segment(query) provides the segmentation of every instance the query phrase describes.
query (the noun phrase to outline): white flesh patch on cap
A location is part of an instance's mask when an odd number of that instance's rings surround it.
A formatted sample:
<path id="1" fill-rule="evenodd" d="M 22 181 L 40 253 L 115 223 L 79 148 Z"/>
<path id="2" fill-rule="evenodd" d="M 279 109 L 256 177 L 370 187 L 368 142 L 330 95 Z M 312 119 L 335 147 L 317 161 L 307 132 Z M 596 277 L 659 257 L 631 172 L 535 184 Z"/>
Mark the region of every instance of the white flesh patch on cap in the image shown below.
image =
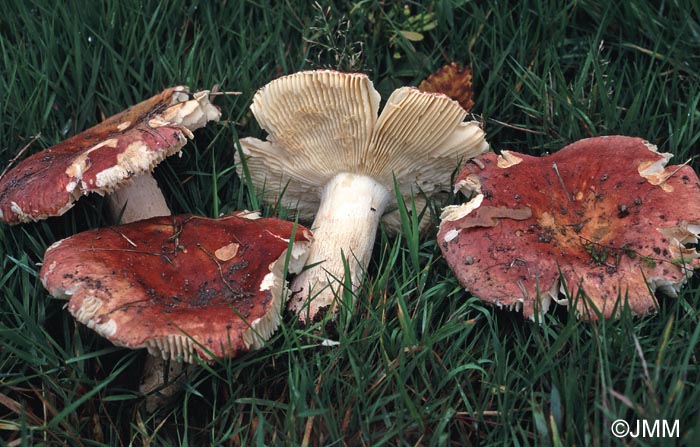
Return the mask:
<path id="1" fill-rule="evenodd" d="M 115 138 L 111 138 L 98 143 L 83 153 L 77 156 L 66 170 L 65 173 L 71 180 L 66 187 L 66 192 L 73 193 L 76 189 L 86 171 L 90 168 L 89 159 L 89 154 L 95 150 L 106 146 L 113 148 L 117 147 L 119 141 Z"/>
<path id="2" fill-rule="evenodd" d="M 642 143 L 647 149 L 654 153 L 658 153 L 658 148 L 655 144 L 651 143 L 650 142 L 645 140 Z"/>
<path id="3" fill-rule="evenodd" d="M 508 168 L 515 165 L 519 164 L 523 159 L 515 155 L 511 151 L 503 150 L 497 158 L 497 166 L 500 168 Z"/>
<path id="4" fill-rule="evenodd" d="M 463 218 L 469 215 L 474 210 L 481 206 L 484 198 L 484 194 L 478 194 L 466 203 L 459 205 L 451 205 L 444 208 L 440 217 L 441 221 L 455 221 Z"/>
<path id="5" fill-rule="evenodd" d="M 74 199 L 78 197 L 77 189 L 80 184 L 85 191 L 89 186 L 95 186 L 108 193 L 119 187 L 125 180 L 133 176 L 152 171 L 155 166 L 168 156 L 180 151 L 188 140 L 180 133 L 178 142 L 173 146 L 158 150 L 152 150 L 142 141 L 136 141 L 130 144 L 123 153 L 119 154 L 117 160 L 117 165 L 106 169 L 95 175 L 97 185 L 86 185 L 82 180 L 84 174 L 90 167 L 88 154 L 104 146 L 117 148 L 118 138 L 110 138 L 95 145 L 85 152 L 76 157 L 72 164 L 64 172 L 72 179 L 66 187 L 66 191 L 72 194 Z M 205 126 L 208 121 L 220 119 L 220 111 L 209 102 L 209 91 L 203 91 L 193 94 L 194 99 L 190 100 L 183 86 L 181 91 L 173 94 L 171 106 L 161 113 L 153 116 L 149 123 L 151 127 L 159 127 L 167 125 L 179 128 L 188 138 L 193 138 L 192 131 Z M 120 130 L 127 129 L 132 123 L 125 122 L 116 127 Z"/>
<path id="6" fill-rule="evenodd" d="M 660 186 L 665 192 L 673 192 L 673 187 L 665 182 L 675 171 L 665 169 L 665 167 L 674 154 L 669 153 L 658 153 L 654 145 L 645 144 L 646 147 L 656 154 L 660 155 L 662 158 L 654 161 L 650 160 L 639 164 L 638 169 L 639 174 L 647 180 L 650 184 Z"/>
<path id="7" fill-rule="evenodd" d="M 462 179 L 455 183 L 453 192 L 461 192 L 465 197 L 470 198 L 474 194 L 481 194 L 481 183 L 478 175 L 474 174 L 469 174 L 466 178 Z"/>
<path id="8" fill-rule="evenodd" d="M 189 91 L 187 86 L 181 85 L 179 86 L 173 87 L 173 91 L 171 101 L 171 106 L 182 102 L 188 101 L 190 97 Z"/>
<path id="9" fill-rule="evenodd" d="M 460 231 L 456 229 L 452 229 L 445 233 L 445 234 L 444 238 L 445 242 L 450 242 L 456 238 L 459 235 Z"/>
<path id="10" fill-rule="evenodd" d="M 221 114 L 220 110 L 211 104 L 209 100 L 209 91 L 200 91 L 193 93 L 191 101 L 187 95 L 181 95 L 177 97 L 173 97 L 173 106 L 165 110 L 160 118 L 167 123 L 172 123 L 180 125 L 191 131 L 204 127 L 208 121 L 219 121 Z"/>
<path id="11" fill-rule="evenodd" d="M 47 277 L 52 273 L 55 268 L 58 262 L 54 261 L 48 266 L 48 268 L 45 274 L 40 278 L 44 287 L 46 288 L 47 282 Z M 47 250 L 47 252 L 53 248 L 54 248 L 64 240 L 60 240 L 50 246 Z"/>
<path id="12" fill-rule="evenodd" d="M 239 212 L 235 213 L 236 216 L 251 220 L 257 220 L 261 218 L 262 218 L 262 216 L 259 211 L 255 211 L 244 210 Z"/>
<path id="13" fill-rule="evenodd" d="M 11 211 L 16 214 L 20 216 L 25 216 L 24 212 L 23 211 L 19 205 L 16 202 L 12 201 L 11 204 Z"/>
<path id="14" fill-rule="evenodd" d="M 93 318 L 97 314 L 104 303 L 101 299 L 93 296 L 85 296 L 80 307 L 79 307 L 72 312 L 76 319 L 82 323 L 88 324 L 89 320 Z"/>
<path id="15" fill-rule="evenodd" d="M 186 140 L 182 138 L 179 145 L 169 148 L 165 151 L 151 151 L 143 141 L 137 141 L 131 144 L 121 153 L 117 157 L 117 165 L 106 169 L 96 175 L 96 186 L 103 189 L 108 189 L 113 188 L 136 173 L 150 172 L 155 166 L 168 156 L 179 150 L 185 144 Z"/>
<path id="16" fill-rule="evenodd" d="M 243 339 L 246 345 L 252 350 L 263 348 L 265 342 L 279 326 L 282 304 L 287 302 L 289 291 L 284 276 L 284 267 L 287 256 L 286 250 L 280 257 L 269 266 L 270 272 L 265 277 L 260 287 L 260 291 L 269 290 L 273 301 L 270 306 L 270 312 L 264 316 L 255 320 L 250 323 L 250 328 L 244 332 Z M 301 271 L 307 259 L 310 241 L 294 242 L 289 258 L 288 273 L 297 273 Z"/>

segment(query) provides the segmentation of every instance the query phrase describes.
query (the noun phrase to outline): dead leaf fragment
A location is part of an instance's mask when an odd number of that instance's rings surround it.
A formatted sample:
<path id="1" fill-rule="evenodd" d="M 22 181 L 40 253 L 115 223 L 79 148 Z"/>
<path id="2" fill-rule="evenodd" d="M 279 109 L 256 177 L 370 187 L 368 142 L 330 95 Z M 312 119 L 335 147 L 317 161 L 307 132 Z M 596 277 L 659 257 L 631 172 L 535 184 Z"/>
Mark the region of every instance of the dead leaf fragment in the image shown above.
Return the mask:
<path id="1" fill-rule="evenodd" d="M 483 206 L 476 210 L 473 216 L 462 219 L 459 225 L 459 228 L 464 229 L 476 227 L 491 227 L 496 226 L 500 218 L 506 218 L 516 220 L 522 220 L 529 219 L 532 215 L 532 210 L 528 207 L 521 207 L 516 209 L 505 207 Z"/>
<path id="2" fill-rule="evenodd" d="M 234 242 L 224 246 L 216 250 L 214 254 L 220 261 L 228 261 L 235 257 L 238 251 L 240 245 Z"/>
<path id="3" fill-rule="evenodd" d="M 422 81 L 418 87 L 421 90 L 427 92 L 441 93 L 458 102 L 465 111 L 469 111 L 473 108 L 472 72 L 470 67 L 465 67 L 461 64 L 454 62 L 442 67 Z"/>

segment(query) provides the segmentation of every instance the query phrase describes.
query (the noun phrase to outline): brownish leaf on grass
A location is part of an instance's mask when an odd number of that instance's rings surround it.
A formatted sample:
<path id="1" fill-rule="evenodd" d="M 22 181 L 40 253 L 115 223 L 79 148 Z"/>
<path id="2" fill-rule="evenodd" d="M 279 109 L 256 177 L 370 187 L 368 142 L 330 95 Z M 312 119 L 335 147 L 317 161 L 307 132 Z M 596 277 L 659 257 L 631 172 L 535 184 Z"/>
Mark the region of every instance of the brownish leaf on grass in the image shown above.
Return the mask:
<path id="1" fill-rule="evenodd" d="M 468 112 L 473 107 L 472 72 L 470 67 L 465 67 L 461 64 L 454 62 L 442 67 L 422 81 L 418 86 L 419 90 L 444 94 L 456 101 Z"/>

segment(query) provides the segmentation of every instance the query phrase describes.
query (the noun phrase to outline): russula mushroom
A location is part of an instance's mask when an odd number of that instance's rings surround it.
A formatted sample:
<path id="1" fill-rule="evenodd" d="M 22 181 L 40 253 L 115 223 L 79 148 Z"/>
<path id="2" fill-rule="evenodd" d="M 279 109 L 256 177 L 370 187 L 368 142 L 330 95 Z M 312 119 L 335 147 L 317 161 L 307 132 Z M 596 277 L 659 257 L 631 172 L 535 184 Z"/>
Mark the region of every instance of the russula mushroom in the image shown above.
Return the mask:
<path id="1" fill-rule="evenodd" d="M 397 209 L 396 196 L 409 197 L 423 192 L 427 196 L 444 189 L 460 160 L 466 160 L 489 149 L 484 133 L 476 121 L 463 122 L 466 113 L 456 102 L 441 94 L 429 93 L 406 87 L 394 91 L 378 118 L 380 97 L 365 74 L 321 70 L 296 73 L 273 80 L 255 94 L 251 109 L 260 125 L 269 134 L 266 141 L 248 137 L 240 140 L 253 187 L 263 189 L 265 200 L 296 210 L 301 221 L 313 220 L 314 239 L 307 264 L 312 265 L 294 279 L 291 289 L 294 293 L 289 306 L 305 322 L 316 319 L 320 309 L 330 307 L 331 313 L 337 311 L 334 300 L 345 280 L 343 257 L 347 259 L 353 291 L 357 289 L 370 258 L 379 221 L 387 213 Z M 238 173 L 245 180 L 242 165 L 237 158 Z"/>
<path id="2" fill-rule="evenodd" d="M 178 86 L 166 90 L 109 118 L 97 125 L 58 144 L 24 159 L 0 179 L 0 220 L 10 224 L 39 220 L 64 214 L 80 196 L 93 192 L 110 195 L 108 201 L 113 215 L 118 216 L 124 208 L 123 223 L 146 217 L 171 213 L 150 171 L 163 159 L 179 151 L 192 136 L 192 131 L 204 126 L 209 120 L 219 120 L 220 111 L 210 103 L 208 90 L 191 94 L 186 87 Z M 131 178 L 137 179 L 138 184 L 126 185 Z M 123 186 L 119 192 L 112 193 Z"/>
<path id="3" fill-rule="evenodd" d="M 215 219 L 186 215 L 157 217 L 123 225 L 86 231 L 55 243 L 46 252 L 40 275 L 41 281 L 52 296 L 69 300 L 67 308 L 75 318 L 115 344 L 131 348 L 147 348 L 151 354 L 165 359 L 180 357 L 188 363 L 197 357 L 208 362 L 212 357 L 235 356 L 242 352 L 261 348 L 278 326 L 286 288 L 284 269 L 288 258 L 288 272 L 298 272 L 304 264 L 311 236 L 309 231 L 290 222 L 269 218 L 255 218 L 242 213 Z"/>
<path id="4" fill-rule="evenodd" d="M 442 213 L 438 241 L 444 257 L 461 284 L 474 296 L 497 305 L 522 310 L 524 316 L 532 318 L 547 311 L 552 301 L 565 305 L 571 304 L 561 294 L 577 299 L 575 312 L 584 319 L 616 317 L 626 304 L 634 314 L 644 314 L 655 309 L 654 294 L 657 290 L 674 297 L 700 263 L 697 243 L 700 232 L 700 181 L 690 166 L 666 166 L 672 154 L 657 152 L 657 147 L 637 137 L 611 136 L 580 140 L 549 156 L 537 157 L 505 151 L 501 155 L 487 154 L 462 169 L 454 185 L 473 198 L 465 204 L 446 207 Z"/>

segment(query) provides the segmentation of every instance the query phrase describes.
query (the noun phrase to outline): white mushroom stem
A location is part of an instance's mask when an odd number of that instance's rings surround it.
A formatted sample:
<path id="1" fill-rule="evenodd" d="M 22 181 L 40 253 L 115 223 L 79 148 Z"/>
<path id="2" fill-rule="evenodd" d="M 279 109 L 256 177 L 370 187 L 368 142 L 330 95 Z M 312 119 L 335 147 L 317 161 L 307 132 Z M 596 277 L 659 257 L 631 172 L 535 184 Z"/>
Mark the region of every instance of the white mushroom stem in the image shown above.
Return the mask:
<path id="1" fill-rule="evenodd" d="M 361 283 L 363 273 L 369 263 L 379 221 L 392 195 L 386 187 L 369 176 L 346 173 L 340 173 L 333 177 L 324 187 L 322 191 L 320 205 L 312 227 L 314 238 L 310 248 L 307 263 L 311 267 L 299 274 L 292 283 L 291 289 L 294 293 L 290 301 L 289 308 L 300 316 L 301 321 L 313 321 L 321 309 L 328 307 L 328 311 L 333 313 L 337 312 L 336 296 L 340 298 L 345 277 L 344 256 L 348 264 L 353 295 Z"/>
<path id="2" fill-rule="evenodd" d="M 107 201 L 110 213 L 115 223 L 118 218 L 120 223 L 128 223 L 153 217 L 171 215 L 171 212 L 159 187 L 155 179 L 149 172 L 132 178 L 131 183 L 120 188 L 112 193 L 107 197 Z"/>

